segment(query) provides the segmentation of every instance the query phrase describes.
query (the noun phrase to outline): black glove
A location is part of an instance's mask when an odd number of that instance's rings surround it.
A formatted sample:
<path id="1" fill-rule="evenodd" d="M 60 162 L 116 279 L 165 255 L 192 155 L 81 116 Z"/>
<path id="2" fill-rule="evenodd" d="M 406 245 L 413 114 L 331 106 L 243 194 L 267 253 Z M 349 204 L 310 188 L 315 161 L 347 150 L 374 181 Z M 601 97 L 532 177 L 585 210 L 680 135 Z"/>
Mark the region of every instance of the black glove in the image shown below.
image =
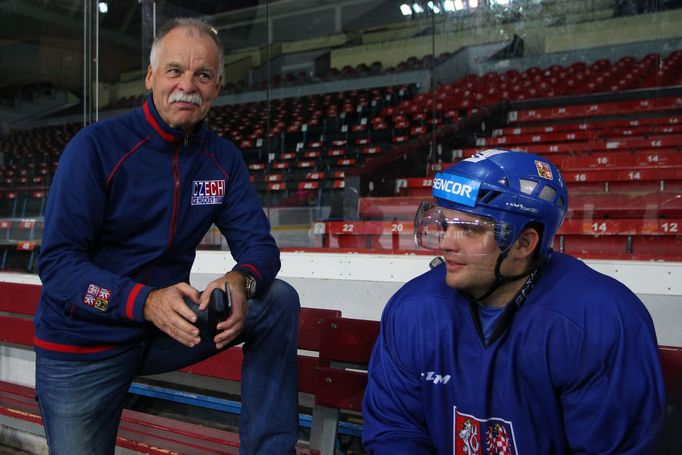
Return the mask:
<path id="1" fill-rule="evenodd" d="M 225 291 L 219 288 L 215 288 L 211 293 L 208 308 L 208 318 L 210 327 L 215 329 L 218 323 L 224 321 L 231 315 L 232 309 L 231 297 L 229 287 L 229 286 L 226 282 Z"/>

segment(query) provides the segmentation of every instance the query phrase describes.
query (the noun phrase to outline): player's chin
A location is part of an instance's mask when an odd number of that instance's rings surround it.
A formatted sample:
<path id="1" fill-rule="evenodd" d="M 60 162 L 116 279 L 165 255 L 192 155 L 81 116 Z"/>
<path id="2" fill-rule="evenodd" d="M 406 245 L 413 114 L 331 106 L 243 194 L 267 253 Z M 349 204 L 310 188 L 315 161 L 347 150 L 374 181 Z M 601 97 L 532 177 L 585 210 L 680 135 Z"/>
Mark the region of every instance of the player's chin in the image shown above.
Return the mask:
<path id="1" fill-rule="evenodd" d="M 460 269 L 460 270 L 456 272 L 452 272 L 448 271 L 445 278 L 446 283 L 449 287 L 462 289 L 462 288 L 466 287 L 467 281 L 466 276 L 464 271 Z"/>

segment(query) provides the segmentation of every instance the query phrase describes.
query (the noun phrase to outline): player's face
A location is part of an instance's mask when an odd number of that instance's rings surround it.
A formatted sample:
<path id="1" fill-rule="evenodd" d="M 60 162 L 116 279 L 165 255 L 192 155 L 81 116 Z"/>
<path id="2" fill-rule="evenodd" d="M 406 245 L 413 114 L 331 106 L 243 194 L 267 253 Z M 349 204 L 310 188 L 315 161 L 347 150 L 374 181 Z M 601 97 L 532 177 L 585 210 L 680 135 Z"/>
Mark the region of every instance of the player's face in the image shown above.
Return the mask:
<path id="1" fill-rule="evenodd" d="M 150 65 L 146 78 L 146 88 L 152 90 L 155 107 L 161 117 L 169 126 L 190 133 L 196 124 L 206 116 L 212 102 L 218 95 L 220 90 L 219 63 L 218 48 L 210 37 L 200 34 L 194 29 L 179 27 L 169 32 L 159 44 L 155 69 Z"/>
<path id="2" fill-rule="evenodd" d="M 488 220 L 476 217 L 469 214 L 447 209 L 442 209 L 444 216 L 449 220 L 461 220 L 457 222 L 451 222 L 447 224 L 447 229 L 440 241 L 440 249 L 446 264 L 446 282 L 448 286 L 457 288 L 475 297 L 483 295 L 495 281 L 495 267 L 497 259 L 501 251 L 496 242 L 493 226 Z"/>

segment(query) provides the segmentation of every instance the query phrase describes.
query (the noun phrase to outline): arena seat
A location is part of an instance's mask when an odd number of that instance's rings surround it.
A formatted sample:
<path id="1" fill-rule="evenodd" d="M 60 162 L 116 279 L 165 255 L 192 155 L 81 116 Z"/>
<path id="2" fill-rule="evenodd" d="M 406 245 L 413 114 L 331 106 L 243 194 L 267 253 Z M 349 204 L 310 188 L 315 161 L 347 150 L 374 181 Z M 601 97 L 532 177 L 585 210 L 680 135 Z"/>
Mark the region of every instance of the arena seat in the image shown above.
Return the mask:
<path id="1" fill-rule="evenodd" d="M 15 191 L 0 191 L 0 218 L 10 218 L 18 215 L 17 212 L 17 199 L 18 193 Z"/>
<path id="2" fill-rule="evenodd" d="M 674 218 L 625 218 L 623 219 L 568 219 L 564 221 L 555 239 L 554 248 L 559 251 L 581 257 L 598 258 L 637 259 L 649 260 L 653 259 L 678 261 L 682 259 L 682 219 Z"/>
<path id="3" fill-rule="evenodd" d="M 47 197 L 47 192 L 42 190 L 38 190 L 36 191 L 27 191 L 23 203 L 23 207 L 21 213 L 21 217 L 39 217 L 43 216 Z"/>

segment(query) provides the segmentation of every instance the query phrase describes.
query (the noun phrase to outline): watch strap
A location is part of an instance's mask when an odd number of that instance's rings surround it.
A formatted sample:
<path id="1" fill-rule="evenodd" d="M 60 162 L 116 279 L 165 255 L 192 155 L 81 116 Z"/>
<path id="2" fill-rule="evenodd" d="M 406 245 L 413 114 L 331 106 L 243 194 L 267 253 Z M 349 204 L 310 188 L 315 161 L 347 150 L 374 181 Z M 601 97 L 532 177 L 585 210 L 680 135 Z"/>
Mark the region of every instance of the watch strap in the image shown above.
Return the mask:
<path id="1" fill-rule="evenodd" d="M 244 270 L 240 269 L 234 269 L 234 271 L 240 274 L 244 278 L 245 292 L 247 300 L 254 298 L 256 293 L 257 287 L 257 282 L 254 276 L 250 273 Z"/>

